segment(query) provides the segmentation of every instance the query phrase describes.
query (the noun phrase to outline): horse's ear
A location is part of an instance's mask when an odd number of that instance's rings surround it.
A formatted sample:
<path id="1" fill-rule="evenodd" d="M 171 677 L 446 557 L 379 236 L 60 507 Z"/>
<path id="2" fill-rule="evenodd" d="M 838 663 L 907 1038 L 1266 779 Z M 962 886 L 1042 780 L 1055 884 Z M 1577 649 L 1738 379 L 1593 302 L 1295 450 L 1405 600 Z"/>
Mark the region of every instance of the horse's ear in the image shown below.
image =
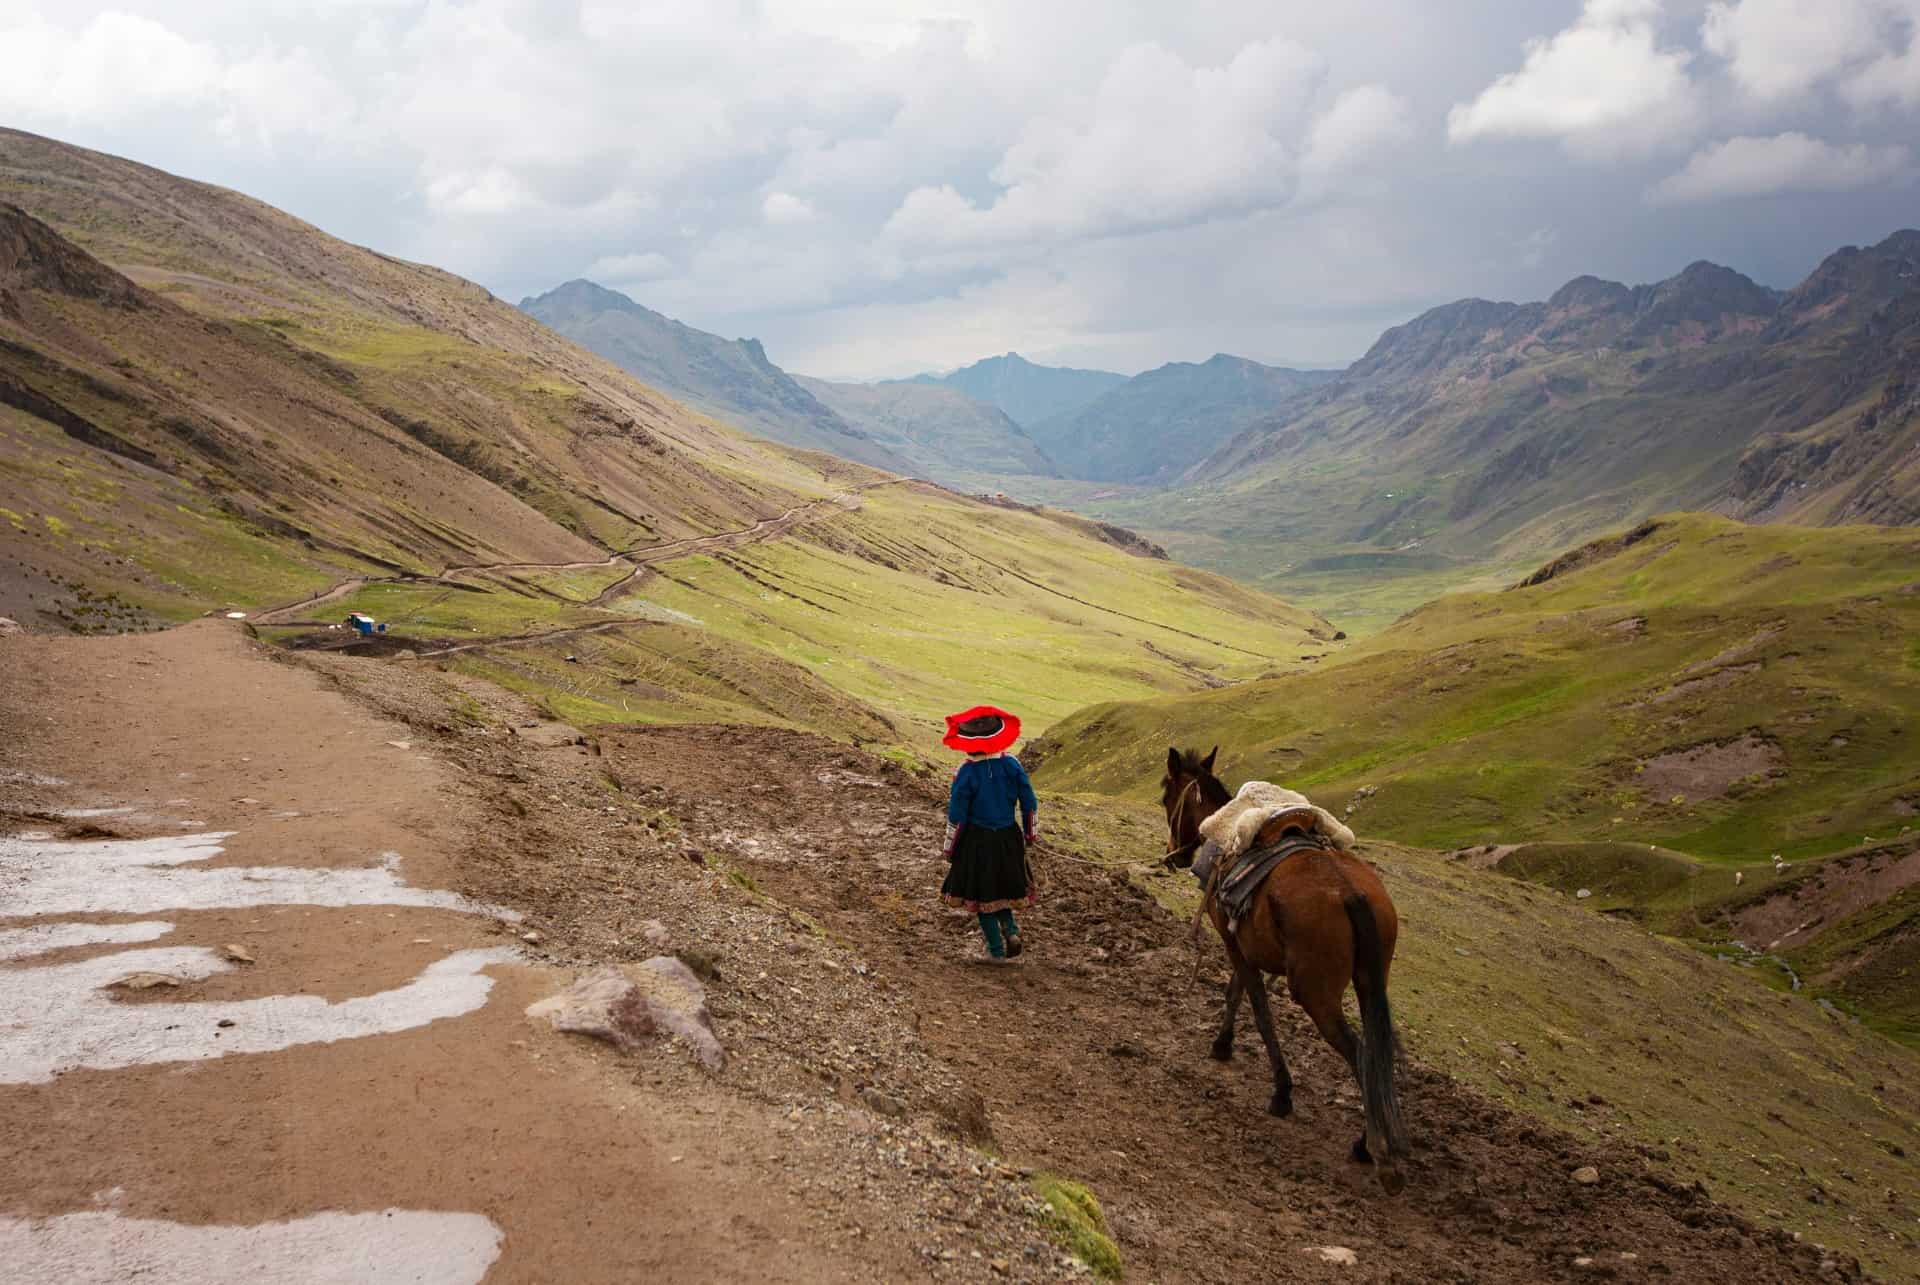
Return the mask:
<path id="1" fill-rule="evenodd" d="M 1210 776 L 1213 772 L 1214 764 L 1218 751 L 1218 746 L 1216 745 L 1203 760 L 1202 767 Z"/>
<path id="2" fill-rule="evenodd" d="M 1179 750 L 1171 746 L 1168 751 L 1167 771 L 1169 776 L 1177 779 L 1182 771 L 1182 762 Z"/>

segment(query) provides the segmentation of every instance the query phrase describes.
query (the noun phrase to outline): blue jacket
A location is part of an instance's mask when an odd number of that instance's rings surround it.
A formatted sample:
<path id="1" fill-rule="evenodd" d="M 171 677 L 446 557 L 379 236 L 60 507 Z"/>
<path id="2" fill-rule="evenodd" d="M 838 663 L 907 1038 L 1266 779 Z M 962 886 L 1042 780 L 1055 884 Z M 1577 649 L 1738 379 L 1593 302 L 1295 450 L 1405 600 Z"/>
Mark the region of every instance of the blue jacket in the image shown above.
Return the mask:
<path id="1" fill-rule="evenodd" d="M 973 826 L 984 829 L 1001 829 L 1015 825 L 1016 803 L 1024 816 L 1026 830 L 1030 838 L 1034 830 L 1037 799 L 1025 769 L 1011 754 L 992 758 L 971 759 L 961 765 L 950 789 L 948 820 L 950 827 Z"/>

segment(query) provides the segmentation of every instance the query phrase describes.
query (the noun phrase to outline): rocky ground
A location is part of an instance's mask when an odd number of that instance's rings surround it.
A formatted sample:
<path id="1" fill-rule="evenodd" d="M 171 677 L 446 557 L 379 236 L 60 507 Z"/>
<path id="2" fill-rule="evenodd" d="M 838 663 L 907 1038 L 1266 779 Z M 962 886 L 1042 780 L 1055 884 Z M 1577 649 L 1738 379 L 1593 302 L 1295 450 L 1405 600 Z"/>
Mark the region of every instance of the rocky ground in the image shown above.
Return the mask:
<path id="1" fill-rule="evenodd" d="M 0 1213 L 45 1219 L 103 1207 L 147 1219 L 255 1224 L 328 1210 L 465 1209 L 493 1220 L 505 1242 L 490 1279 L 1062 1279 L 1085 1270 L 1061 1248 L 1032 1179 L 1050 1171 L 1092 1187 L 1133 1280 L 1449 1281 L 1858 1279 L 1852 1262 L 1746 1222 L 1635 1149 L 1564 1136 L 1481 1098 L 1412 1060 L 1401 1077 L 1415 1149 L 1405 1195 L 1389 1199 L 1345 1153 L 1360 1124 L 1352 1080 L 1284 999 L 1274 1006 L 1299 1088 L 1293 1119 L 1265 1116 L 1266 1067 L 1250 1028 L 1231 1064 L 1205 1058 L 1223 977 L 1186 943 L 1187 927 L 1117 871 L 1040 847 L 1041 905 L 1024 916 L 1029 957 L 1003 969 L 974 964 L 974 928 L 936 905 L 940 782 L 803 733 L 734 727 L 631 728 L 584 737 L 513 695 L 418 662 L 270 654 L 229 625 L 109 641 L 6 639 L 0 703 L 19 732 L 0 753 L 10 828 L 131 836 L 189 819 L 236 833 L 227 862 L 359 865 L 402 850 L 407 881 L 500 908 L 493 917 L 428 909 L 169 913 L 193 941 L 241 943 L 260 963 L 168 991 L 166 1003 L 310 989 L 340 1000 L 407 977 L 427 941 L 520 952 L 480 1010 L 405 1032 L 176 1066 L 67 1070 L 48 1083 L 0 1084 L 6 1118 L 26 1122 L 26 1162 L 0 1176 Z M 725 1067 L 710 1072 L 673 1039 L 630 1051 L 552 1030 L 523 1011 L 592 969 L 670 955 L 701 976 Z M 137 810 L 82 819 L 71 812 L 125 800 Z"/>
<path id="2" fill-rule="evenodd" d="M 733 1056 L 724 1081 L 787 1115 L 799 1134 L 844 1115 L 868 1120 L 893 1146 L 945 1147 L 946 1161 L 894 1161 L 932 1179 L 922 1251 L 933 1262 L 1022 1262 L 994 1239 L 1021 1221 L 1019 1201 L 976 1204 L 970 1167 L 989 1154 L 1018 1174 L 1049 1170 L 1092 1185 L 1134 1278 L 1174 1280 L 1535 1281 L 1565 1279 L 1836 1279 L 1858 1275 L 1852 1262 L 1747 1222 L 1629 1146 L 1576 1139 L 1514 1114 L 1413 1061 L 1402 1074 L 1415 1151 L 1407 1194 L 1389 1200 L 1345 1153 L 1360 1126 L 1350 1076 L 1284 998 L 1274 1005 L 1299 1090 L 1292 1120 L 1266 1117 L 1267 1068 L 1248 1020 L 1234 1063 L 1206 1059 L 1225 975 L 1187 944 L 1187 927 L 1118 871 L 1039 848 L 1040 905 L 1023 916 L 1031 953 L 1020 965 L 981 967 L 972 922 L 938 907 L 941 782 L 803 733 L 740 727 L 603 728 L 590 742 L 537 749 L 545 720 L 496 689 L 419 669 L 319 657 L 310 662 L 439 741 L 485 816 L 463 890 L 525 908 L 546 960 L 573 967 L 655 954 L 661 939 L 710 976 L 718 1034 Z M 830 1200 L 846 1177 L 812 1175 L 811 1195 Z"/>

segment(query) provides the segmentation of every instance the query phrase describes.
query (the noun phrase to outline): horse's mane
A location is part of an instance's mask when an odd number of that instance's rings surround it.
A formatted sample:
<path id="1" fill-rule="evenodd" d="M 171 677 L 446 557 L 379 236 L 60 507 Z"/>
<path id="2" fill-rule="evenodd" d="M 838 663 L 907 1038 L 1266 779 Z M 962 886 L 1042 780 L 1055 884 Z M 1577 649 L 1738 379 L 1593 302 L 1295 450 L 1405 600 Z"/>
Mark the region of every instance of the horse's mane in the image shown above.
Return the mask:
<path id="1" fill-rule="evenodd" d="M 1215 777 L 1205 763 L 1206 756 L 1195 749 L 1187 749 L 1181 752 L 1181 770 L 1178 777 L 1170 771 L 1163 780 L 1163 807 L 1171 807 L 1179 777 L 1198 777 L 1201 793 L 1206 803 L 1216 806 L 1224 805 L 1231 801 L 1232 796 L 1223 783 Z"/>

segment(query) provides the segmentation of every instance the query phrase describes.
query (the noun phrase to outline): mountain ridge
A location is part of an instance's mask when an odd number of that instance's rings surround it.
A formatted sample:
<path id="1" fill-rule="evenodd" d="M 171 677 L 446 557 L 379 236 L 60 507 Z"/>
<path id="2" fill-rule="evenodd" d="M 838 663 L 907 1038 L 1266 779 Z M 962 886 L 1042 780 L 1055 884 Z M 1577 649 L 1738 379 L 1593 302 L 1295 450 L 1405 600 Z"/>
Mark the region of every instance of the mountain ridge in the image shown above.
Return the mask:
<path id="1" fill-rule="evenodd" d="M 1920 513 L 1920 412 L 1906 393 L 1920 378 L 1920 233 L 1903 229 L 1874 245 L 1836 250 L 1792 290 L 1773 290 L 1723 266 L 1698 261 L 1663 281 L 1632 287 L 1590 276 L 1575 277 L 1542 301 L 1518 303 L 1469 298 L 1440 305 L 1388 330 L 1348 369 L 1226 441 L 1168 491 L 1088 503 L 1089 514 L 1133 526 L 1182 557 L 1308 598 L 1328 611 L 1351 582 L 1302 579 L 1336 562 L 1365 568 L 1380 611 L 1397 611 L 1496 565 L 1513 569 L 1605 530 L 1670 510 L 1707 510 L 1755 520 L 1913 522 Z M 1402 576 L 1404 593 L 1385 584 Z"/>
<path id="2" fill-rule="evenodd" d="M 982 473 L 1055 477 L 1060 471 L 1027 431 L 999 409 L 944 384 L 895 381 L 870 384 L 835 382 L 796 374 L 798 384 L 877 443 L 907 460 L 918 475 L 962 487 Z"/>
<path id="3" fill-rule="evenodd" d="M 629 374 L 735 426 L 788 445 L 828 451 L 854 461 L 898 472 L 911 472 L 911 464 L 832 410 L 768 358 L 763 343 L 751 338 L 727 340 L 646 307 L 629 297 L 581 277 L 539 295 L 523 298 L 518 309 L 571 340 L 615 363 Z"/>
<path id="4" fill-rule="evenodd" d="M 1032 436 L 1067 473 L 1076 478 L 1150 485 L 1172 481 L 1237 433 L 1292 398 L 1338 377 L 1330 372 L 1306 372 L 1270 366 L 1223 352 L 1200 362 L 1170 362 L 1135 376 L 1075 411 L 1032 425 Z"/>
<path id="5" fill-rule="evenodd" d="M 1111 372 L 1040 365 L 1012 351 L 984 359 L 943 375 L 921 374 L 899 382 L 946 385 L 1000 409 L 1023 428 L 1084 405 L 1102 393 L 1125 382 L 1128 377 Z"/>

